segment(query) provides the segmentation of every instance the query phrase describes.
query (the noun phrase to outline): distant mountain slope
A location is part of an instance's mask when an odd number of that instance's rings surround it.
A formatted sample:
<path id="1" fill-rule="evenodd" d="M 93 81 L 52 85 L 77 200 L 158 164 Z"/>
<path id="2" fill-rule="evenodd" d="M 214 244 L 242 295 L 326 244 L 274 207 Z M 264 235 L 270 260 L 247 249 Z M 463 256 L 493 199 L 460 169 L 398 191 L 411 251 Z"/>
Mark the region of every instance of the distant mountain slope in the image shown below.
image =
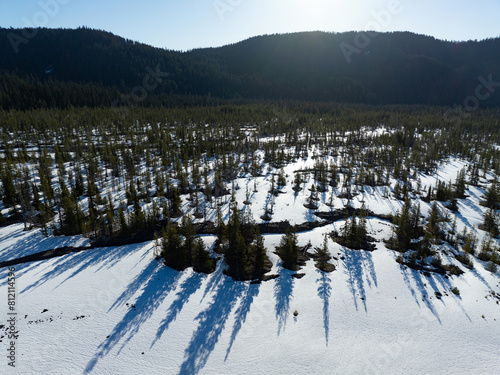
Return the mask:
<path id="1" fill-rule="evenodd" d="M 239 43 L 218 48 L 199 49 L 186 52 L 163 50 L 121 38 L 107 32 L 83 28 L 75 29 L 0 29 L 0 106 L 6 108 L 54 107 L 110 105 L 118 101 L 157 104 L 176 96 L 255 99 L 286 99 L 384 104 L 427 104 L 444 105 L 461 104 L 470 95 L 475 95 L 480 76 L 500 83 L 500 38 L 481 41 L 455 43 L 406 32 L 373 34 L 308 32 L 254 37 Z M 493 92 L 481 106 L 500 106 L 500 93 Z M 122 99 L 121 94 L 129 95 Z"/>

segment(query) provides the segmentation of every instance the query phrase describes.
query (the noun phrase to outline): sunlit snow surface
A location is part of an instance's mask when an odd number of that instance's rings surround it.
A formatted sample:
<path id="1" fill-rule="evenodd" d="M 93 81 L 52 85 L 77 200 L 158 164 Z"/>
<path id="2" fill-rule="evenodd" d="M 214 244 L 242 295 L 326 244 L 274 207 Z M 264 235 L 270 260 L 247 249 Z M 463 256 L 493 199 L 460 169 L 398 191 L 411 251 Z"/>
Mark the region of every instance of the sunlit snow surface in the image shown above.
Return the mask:
<path id="1" fill-rule="evenodd" d="M 446 277 L 436 274 L 428 276 L 400 266 L 395 260 L 397 254 L 378 242 L 376 251 L 370 252 L 348 250 L 330 241 L 330 251 L 336 258 L 337 271 L 327 274 L 318 271 L 311 260 L 300 272 L 307 274 L 301 279 L 291 278 L 292 272 L 281 268 L 279 258 L 272 253 L 281 235 L 265 235 L 265 243 L 274 266 L 271 272 L 280 274 L 280 278 L 259 284 L 236 282 L 222 274 L 221 264 L 212 275 L 196 274 L 190 269 L 180 273 L 166 267 L 152 257 L 152 243 L 89 250 L 43 261 L 14 266 L 17 277 L 18 349 L 16 368 L 8 368 L 6 355 L 1 355 L 1 374 L 331 374 L 500 374 L 499 340 L 500 332 L 500 302 L 490 292 L 500 293 L 500 277 L 483 269 L 485 264 L 474 259 L 475 268 L 459 276 Z M 37 231 L 23 233 L 21 224 L 0 229 L 0 260 L 7 260 L 55 247 L 87 245 L 86 240 L 80 237 L 45 238 Z M 273 221 L 287 220 L 303 223 L 311 213 L 303 207 L 305 192 L 296 197 L 288 184 L 289 193 L 278 196 Z M 485 191 L 471 187 L 467 200 L 459 200 L 458 231 L 465 225 L 472 228 L 481 222 L 484 208 L 477 204 Z M 386 199 L 375 189 L 364 192 L 364 201 L 370 210 L 380 213 L 395 212 L 400 206 L 399 201 Z M 299 244 L 321 245 L 323 234 L 341 226 L 342 221 L 299 235 Z M 370 217 L 367 228 L 378 241 L 391 235 L 391 223 Z M 0 270 L 0 325 L 7 321 L 7 268 Z M 443 181 L 453 180 L 463 165 L 453 161 L 438 170 Z M 253 197 L 254 217 L 266 195 L 262 190 L 263 198 Z M 240 207 L 246 191 L 243 186 L 238 192 Z M 8 339 L 4 336 L 0 345 L 5 354 Z M 209 247 L 216 238 L 206 235 L 204 239 Z M 435 177 L 427 177 L 422 185 L 436 182 Z M 453 287 L 460 289 L 460 297 L 450 292 Z M 362 197 L 358 195 L 353 203 L 360 206 Z M 421 201 L 424 215 L 430 207 Z M 435 292 L 443 293 L 442 299 L 436 298 Z M 483 232 L 476 228 L 477 234 L 482 239 Z M 337 209 L 344 203 L 336 200 Z"/>

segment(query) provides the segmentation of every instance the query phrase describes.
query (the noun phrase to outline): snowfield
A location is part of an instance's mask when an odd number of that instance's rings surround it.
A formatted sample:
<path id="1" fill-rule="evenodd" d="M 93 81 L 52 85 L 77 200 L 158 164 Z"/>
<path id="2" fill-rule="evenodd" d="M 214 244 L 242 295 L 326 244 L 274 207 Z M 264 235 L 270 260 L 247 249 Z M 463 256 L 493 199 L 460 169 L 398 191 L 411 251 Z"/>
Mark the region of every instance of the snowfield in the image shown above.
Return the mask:
<path id="1" fill-rule="evenodd" d="M 24 224 L 15 224 L 8 227 L 0 227 L 0 262 L 23 257 L 47 250 L 64 247 L 82 247 L 90 245 L 90 240 L 82 236 L 71 236 L 45 237 L 39 230 L 35 231 L 24 231 Z"/>
<path id="2" fill-rule="evenodd" d="M 366 226 L 376 241 L 376 251 L 354 251 L 329 241 L 329 249 L 337 269 L 331 273 L 319 272 L 311 259 L 299 272 L 306 275 L 300 279 L 291 277 L 294 272 L 281 268 L 281 261 L 273 252 L 282 235 L 265 234 L 265 244 L 274 267 L 269 274 L 280 274 L 278 278 L 258 284 L 234 281 L 223 274 L 223 260 L 219 260 L 216 272 L 208 275 L 194 273 L 190 268 L 181 273 L 168 268 L 153 257 L 153 242 L 116 247 L 91 249 L 46 260 L 0 268 L 0 310 L 1 374 L 309 374 L 500 374 L 499 340 L 500 336 L 500 277 L 485 270 L 486 263 L 473 258 L 475 267 L 469 270 L 443 250 L 443 261 L 460 267 L 465 273 L 460 276 L 443 276 L 437 273 L 427 274 L 401 266 L 396 261 L 398 253 L 387 249 L 382 240 L 391 237 L 392 223 L 370 216 Z M 0 228 L 0 262 L 59 247 L 89 245 L 89 240 L 81 236 L 43 237 L 39 230 L 24 232 L 22 223 Z M 293 223 L 322 220 L 304 207 L 312 182 L 305 181 L 296 195 L 291 188 L 294 171 L 313 166 L 310 160 L 286 166 L 287 185 L 276 198 L 272 222 L 287 220 Z M 486 209 L 479 205 L 485 189 L 469 186 L 466 199 L 458 200 L 457 233 L 465 229 L 474 230 L 480 244 L 485 232 L 478 229 Z M 364 207 L 378 214 L 395 214 L 402 202 L 389 196 L 383 187 L 366 187 L 349 202 L 355 207 Z M 271 183 L 269 175 L 255 179 L 259 191 L 253 194 L 254 182 L 242 177 L 234 182 L 241 188 L 234 194 L 241 208 L 246 194 L 246 184 L 252 193 L 250 209 L 254 220 L 260 223 Z M 9 271 L 16 274 L 16 328 L 18 332 L 15 368 L 8 366 L 8 311 L 7 295 Z M 421 175 L 422 191 L 439 180 L 452 183 L 465 163 L 451 159 L 441 165 L 434 176 Z M 323 234 L 342 228 L 344 219 L 298 235 L 299 245 L 321 246 Z M 328 211 L 329 189 L 319 201 L 319 211 Z M 348 201 L 335 196 L 333 209 L 342 208 Z M 421 205 L 422 215 L 426 217 L 431 205 L 415 198 Z M 212 247 L 215 236 L 203 236 L 206 246 Z M 213 220 L 215 213 L 213 209 L 207 217 Z M 453 287 L 459 289 L 459 295 L 452 292 Z M 440 210 L 447 210 L 439 203 Z"/>
<path id="3" fill-rule="evenodd" d="M 5 354 L 2 361 L 2 374 L 280 374 L 294 373 L 325 374 L 499 374 L 498 340 L 500 336 L 500 300 L 490 292 L 500 293 L 500 278 L 486 271 L 481 264 L 459 276 L 446 278 L 437 274 L 426 276 L 416 271 L 401 267 L 395 260 L 396 254 L 378 243 L 375 252 L 353 251 L 330 242 L 330 250 L 336 258 L 337 270 L 329 274 L 318 271 L 311 260 L 300 272 L 307 274 L 301 279 L 291 278 L 293 272 L 281 268 L 279 258 L 270 252 L 279 241 L 280 235 L 265 235 L 265 242 L 274 265 L 271 272 L 280 274 L 279 278 L 259 284 L 236 282 L 223 275 L 220 262 L 216 272 L 210 275 L 196 274 L 190 269 L 180 272 L 169 269 L 153 258 L 151 243 L 88 250 L 44 261 L 17 265 L 17 328 L 19 332 L 16 368 L 8 367 Z M 332 225 L 299 234 L 299 244 L 304 245 L 310 240 L 314 246 L 320 245 L 323 232 L 332 231 Z M 19 225 L 2 228 L 2 253 L 8 251 L 8 235 L 19 236 Z M 4 354 L 7 346 L 6 329 L 7 303 L 1 304 L 2 344 Z M 369 228 L 381 238 L 387 223 L 377 219 L 370 219 Z M 6 296 L 7 268 L 0 270 L 1 295 Z M 21 240 L 37 242 L 38 232 L 27 232 Z M 216 238 L 206 235 L 205 240 L 209 246 Z M 460 289 L 460 297 L 450 292 L 453 287 Z M 435 292 L 443 293 L 441 299 L 436 298 Z"/>

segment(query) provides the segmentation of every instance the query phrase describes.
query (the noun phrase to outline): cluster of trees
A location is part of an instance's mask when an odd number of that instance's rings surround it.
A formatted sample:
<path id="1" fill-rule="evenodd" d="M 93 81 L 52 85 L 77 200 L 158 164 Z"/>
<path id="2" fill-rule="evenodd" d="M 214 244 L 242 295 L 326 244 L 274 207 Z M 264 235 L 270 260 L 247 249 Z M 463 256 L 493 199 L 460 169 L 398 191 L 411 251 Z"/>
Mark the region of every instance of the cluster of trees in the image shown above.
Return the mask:
<path id="1" fill-rule="evenodd" d="M 316 262 L 316 267 L 321 270 L 325 272 L 332 272 L 335 268 L 334 264 L 329 263 L 332 258 L 331 254 L 328 247 L 328 235 L 325 234 L 323 240 L 322 246 L 316 247 L 313 256 Z"/>
<path id="2" fill-rule="evenodd" d="M 406 197 L 401 210 L 397 212 L 393 219 L 394 229 L 393 237 L 388 242 L 388 246 L 400 252 L 404 252 L 410 248 L 412 244 L 412 239 L 419 238 L 422 233 L 422 227 L 420 224 L 421 220 L 420 215 L 420 205 L 416 205 L 412 204 L 410 199 Z"/>
<path id="3" fill-rule="evenodd" d="M 298 245 L 298 241 L 296 233 L 289 229 L 287 229 L 286 233 L 281 237 L 280 242 L 275 252 L 282 260 L 282 267 L 292 270 L 298 270 L 299 266 L 299 262 L 300 248 Z"/>
<path id="4" fill-rule="evenodd" d="M 225 273 L 230 276 L 238 280 L 244 280 L 260 278 L 262 275 L 270 270 L 270 262 L 266 254 L 266 249 L 264 245 L 264 239 L 260 233 L 258 225 L 255 224 L 251 218 L 249 208 L 244 214 L 237 208 L 237 203 L 233 197 L 231 205 L 231 214 L 227 225 L 225 224 L 220 209 L 218 212 L 217 229 L 218 241 L 216 251 L 224 254 L 224 258 L 228 267 Z"/>
<path id="5" fill-rule="evenodd" d="M 490 186 L 487 191 L 485 195 L 485 200 L 481 203 L 489 209 L 483 215 L 484 220 L 480 228 L 488 232 L 492 236 L 497 238 L 500 234 L 500 216 L 498 212 L 500 208 L 500 194 L 498 189 L 498 185 L 495 180 Z"/>
<path id="6" fill-rule="evenodd" d="M 345 208 L 346 213 L 345 222 L 339 232 L 333 232 L 332 239 L 341 245 L 352 249 L 359 250 L 363 249 L 372 251 L 373 247 L 370 243 L 371 239 L 368 234 L 367 229 L 367 214 L 364 205 L 359 212 L 359 218 L 357 212 L 353 208 L 349 206 Z"/>
<path id="7" fill-rule="evenodd" d="M 194 271 L 198 272 L 209 273 L 213 272 L 215 269 L 216 260 L 210 257 L 203 241 L 200 237 L 196 237 L 196 233 L 192 223 L 192 218 L 188 215 L 182 217 L 181 225 L 178 230 L 176 224 L 169 222 L 163 231 L 161 241 L 161 255 L 165 261 L 165 265 L 177 270 L 183 270 L 189 267 L 193 267 Z M 155 237 L 155 242 L 158 240 Z"/>

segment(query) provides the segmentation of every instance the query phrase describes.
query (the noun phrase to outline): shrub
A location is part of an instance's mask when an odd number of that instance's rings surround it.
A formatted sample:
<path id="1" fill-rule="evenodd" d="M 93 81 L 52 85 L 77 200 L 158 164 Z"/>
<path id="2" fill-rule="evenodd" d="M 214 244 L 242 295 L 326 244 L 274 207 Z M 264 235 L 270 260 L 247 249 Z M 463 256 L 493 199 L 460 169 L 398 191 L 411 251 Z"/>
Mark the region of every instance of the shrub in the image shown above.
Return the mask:
<path id="1" fill-rule="evenodd" d="M 436 254 L 433 258 L 431 264 L 436 268 L 441 268 L 442 266 L 442 262 L 441 258 L 439 254 Z"/>
<path id="2" fill-rule="evenodd" d="M 494 262 L 490 261 L 486 267 L 486 270 L 492 273 L 496 273 L 497 271 L 497 266 Z"/>
<path id="3" fill-rule="evenodd" d="M 473 264 L 470 256 L 467 252 L 463 252 L 463 253 L 456 256 L 456 259 L 466 266 L 470 268 L 473 268 Z"/>

